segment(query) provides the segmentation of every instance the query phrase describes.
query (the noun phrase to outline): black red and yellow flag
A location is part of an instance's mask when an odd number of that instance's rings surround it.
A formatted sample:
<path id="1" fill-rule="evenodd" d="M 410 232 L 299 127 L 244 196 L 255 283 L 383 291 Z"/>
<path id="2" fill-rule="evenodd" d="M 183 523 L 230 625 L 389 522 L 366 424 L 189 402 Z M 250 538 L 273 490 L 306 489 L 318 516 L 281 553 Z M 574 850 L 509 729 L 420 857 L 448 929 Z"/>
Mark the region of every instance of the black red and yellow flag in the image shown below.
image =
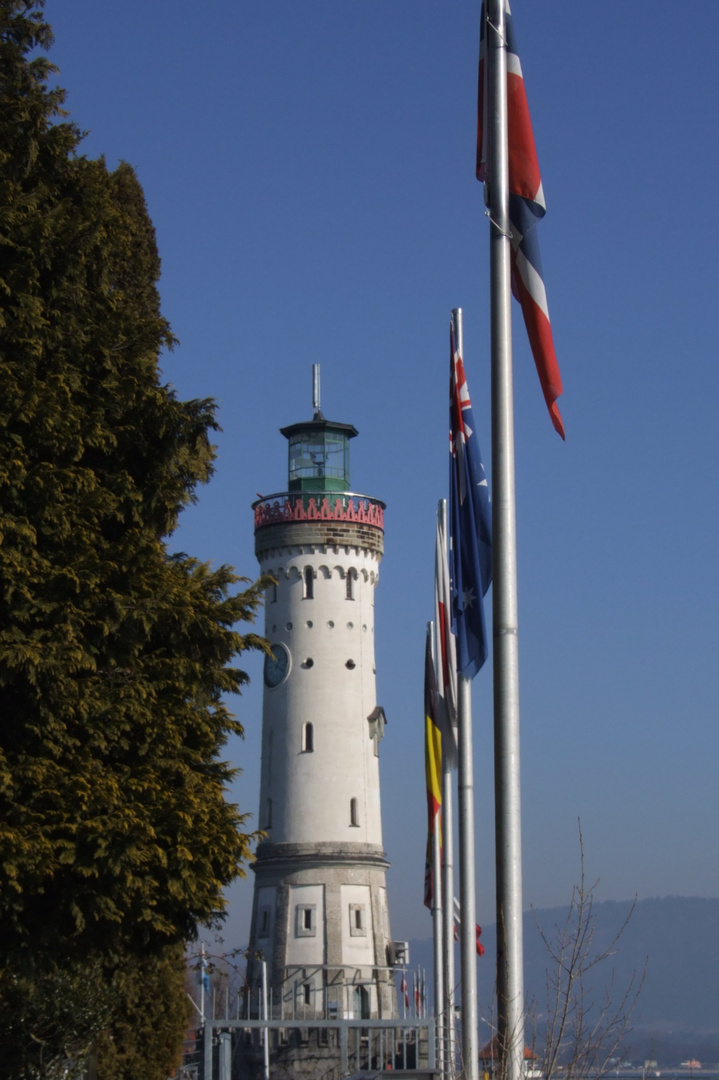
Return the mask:
<path id="1" fill-rule="evenodd" d="M 442 739 L 439 715 L 439 705 L 436 676 L 431 647 L 431 632 L 428 627 L 426 643 L 424 699 L 425 725 L 425 765 L 427 796 L 428 824 L 428 835 L 425 877 L 424 904 L 431 908 L 434 890 L 432 858 L 432 846 L 435 829 L 440 831 L 440 845 L 441 840 L 442 766 Z"/>

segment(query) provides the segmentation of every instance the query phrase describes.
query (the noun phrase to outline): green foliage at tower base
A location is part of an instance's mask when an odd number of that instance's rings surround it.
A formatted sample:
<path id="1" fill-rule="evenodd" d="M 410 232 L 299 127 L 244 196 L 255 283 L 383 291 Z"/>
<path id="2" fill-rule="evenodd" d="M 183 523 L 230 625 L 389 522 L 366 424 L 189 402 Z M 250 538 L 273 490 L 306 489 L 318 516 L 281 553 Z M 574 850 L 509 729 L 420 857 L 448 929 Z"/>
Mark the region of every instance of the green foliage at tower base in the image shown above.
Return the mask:
<path id="1" fill-rule="evenodd" d="M 128 959 L 111 974 L 111 992 L 122 1005 L 121 1009 L 114 1009 L 112 1021 L 104 1030 L 97 1043 L 97 1064 L 98 1080 L 166 1080 L 180 1064 L 181 1048 L 177 1033 L 184 1037 L 190 1018 L 191 1003 L 185 991 L 185 957 L 183 948 L 176 946 L 163 950 L 159 955 Z"/>
<path id="2" fill-rule="evenodd" d="M 227 566 L 215 569 L 166 547 L 181 510 L 212 473 L 214 409 L 211 401 L 182 401 L 160 380 L 159 356 L 175 343 L 155 289 L 161 266 L 141 187 L 127 164 L 114 171 L 79 154 L 80 133 L 62 111 L 63 91 L 47 88 L 52 66 L 36 51 L 52 43 L 40 0 L 0 0 L 0 718 L 0 1014 L 13 1044 L 25 1038 L 37 1057 L 6 1076 L 49 1076 L 49 1046 L 66 1036 L 66 1059 L 108 1024 L 114 1040 L 99 1043 L 103 1055 L 119 1054 L 118 979 L 128 1003 L 133 982 L 151 977 L 142 964 L 156 965 L 155 976 L 166 989 L 177 950 L 223 911 L 222 890 L 241 870 L 251 848 L 244 815 L 225 798 L 234 771 L 220 755 L 229 735 L 243 733 L 225 704 L 225 694 L 239 691 L 247 676 L 232 664 L 243 649 L 267 647 L 258 635 L 238 633 L 235 624 L 255 618 L 263 582 L 235 591 L 240 580 Z"/>
<path id="3" fill-rule="evenodd" d="M 141 957 L 130 953 L 112 963 L 105 958 L 77 959 L 63 966 L 40 959 L 22 974 L 5 969 L 0 977 L 0 1048 L 0 1076 L 14 1080 L 37 1078 L 44 1080 L 79 1080 L 88 1070 L 88 1061 L 97 1080 L 166 1080 L 180 1063 L 182 1043 L 192 1007 L 185 990 L 185 960 L 183 947 L 175 945 Z"/>

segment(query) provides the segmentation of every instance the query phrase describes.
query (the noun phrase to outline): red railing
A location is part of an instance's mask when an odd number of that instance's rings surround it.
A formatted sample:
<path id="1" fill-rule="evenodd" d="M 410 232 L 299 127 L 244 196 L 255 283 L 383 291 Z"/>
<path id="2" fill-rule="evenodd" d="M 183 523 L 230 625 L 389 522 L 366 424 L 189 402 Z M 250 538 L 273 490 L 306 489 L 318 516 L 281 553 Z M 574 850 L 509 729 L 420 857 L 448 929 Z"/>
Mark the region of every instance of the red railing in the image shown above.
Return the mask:
<path id="1" fill-rule="evenodd" d="M 299 521 L 344 521 L 370 525 L 383 530 L 385 504 L 380 501 L 366 496 L 349 493 L 306 492 L 278 493 L 261 499 L 252 504 L 256 529 L 269 525 Z"/>

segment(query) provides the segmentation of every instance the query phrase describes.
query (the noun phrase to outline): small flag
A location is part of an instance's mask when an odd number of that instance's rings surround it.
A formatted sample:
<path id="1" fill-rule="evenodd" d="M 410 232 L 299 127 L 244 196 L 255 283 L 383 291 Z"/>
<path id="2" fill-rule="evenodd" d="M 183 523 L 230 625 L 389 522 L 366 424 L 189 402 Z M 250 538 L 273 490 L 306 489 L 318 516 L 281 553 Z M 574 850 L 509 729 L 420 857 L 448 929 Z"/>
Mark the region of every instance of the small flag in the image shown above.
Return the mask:
<path id="1" fill-rule="evenodd" d="M 443 740 L 442 751 L 452 768 L 457 767 L 457 671 L 456 642 L 451 628 L 452 614 L 445 517 L 446 502 L 442 500 L 438 507 L 435 560 L 435 622 L 436 660 L 435 665 Z"/>
<path id="2" fill-rule="evenodd" d="M 483 601 L 492 579 L 491 511 L 487 479 L 481 457 L 462 358 L 457 350 L 453 323 L 450 329 L 450 532 L 449 555 L 452 602 L 452 630 L 456 638 L 458 672 L 467 677 L 474 678 L 487 658 L 488 650 Z"/>
<path id="3" fill-rule="evenodd" d="M 556 431 L 565 439 L 563 423 L 556 400 L 562 393 L 562 383 L 554 347 L 535 225 L 545 214 L 546 208 L 521 65 L 517 52 L 509 3 L 505 0 L 505 28 L 507 48 L 507 80 L 509 209 L 511 240 L 512 290 L 521 307 L 532 352 L 547 406 Z M 485 83 L 486 69 L 486 10 L 483 2 L 481 12 L 478 100 L 477 177 L 481 182 L 488 179 L 486 144 L 487 129 L 486 112 L 488 106 Z"/>
<path id="4" fill-rule="evenodd" d="M 441 830 L 441 810 L 442 740 L 439 722 L 437 689 L 434 664 L 431 651 L 431 633 L 428 626 L 426 638 L 424 703 L 425 719 L 425 762 L 428 820 L 428 836 L 425 875 L 424 903 L 428 907 L 432 906 L 434 887 L 432 859 L 432 839 L 436 828 Z"/>
<path id="5" fill-rule="evenodd" d="M 404 1001 L 405 1009 L 409 1009 L 410 1001 L 409 997 L 408 986 L 405 973 L 403 972 L 400 986 L 400 990 L 404 997 Z"/>
<path id="6" fill-rule="evenodd" d="M 459 900 L 454 896 L 454 940 L 459 942 L 459 929 L 461 924 L 460 907 Z M 480 958 L 485 953 L 485 949 L 479 940 L 482 933 L 482 928 L 476 923 L 476 948 L 477 954 Z"/>

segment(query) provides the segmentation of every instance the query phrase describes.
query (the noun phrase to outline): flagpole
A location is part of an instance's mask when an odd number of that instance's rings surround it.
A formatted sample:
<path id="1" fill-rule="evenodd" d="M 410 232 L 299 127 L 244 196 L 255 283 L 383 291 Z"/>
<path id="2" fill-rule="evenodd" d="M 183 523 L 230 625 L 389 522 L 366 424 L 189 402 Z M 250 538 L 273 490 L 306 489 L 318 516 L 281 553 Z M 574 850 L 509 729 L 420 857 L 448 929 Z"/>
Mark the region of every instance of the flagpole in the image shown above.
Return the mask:
<path id="1" fill-rule="evenodd" d="M 462 1040 L 463 1074 L 466 1080 L 478 1080 L 478 1023 L 476 957 L 476 918 L 474 840 L 474 808 L 471 706 L 471 680 L 460 674 L 458 678 L 458 709 L 459 747 L 458 780 L 460 908 L 461 912 L 460 946 L 462 998 Z"/>
<path id="2" fill-rule="evenodd" d="M 205 1021 L 204 994 L 205 992 L 205 946 L 203 941 L 201 944 L 201 960 L 200 973 L 201 977 L 200 1012 L 201 1020 L 204 1027 Z"/>
<path id="3" fill-rule="evenodd" d="M 449 716 L 445 716 L 443 751 L 442 800 L 443 847 L 442 852 L 444 985 L 445 1074 L 448 1080 L 454 1078 L 456 1061 L 454 937 L 454 898 L 455 894 L 454 875 L 454 805 L 452 755 L 450 745 L 453 737 L 449 729 L 450 721 Z M 443 539 L 443 549 L 441 553 L 442 565 L 447 566 L 446 538 L 448 534 L 447 523 L 447 502 L 443 498 L 438 505 L 438 514 L 440 521 L 440 534 Z M 442 651 L 439 647 L 436 654 L 439 660 Z"/>
<path id="4" fill-rule="evenodd" d="M 487 0 L 487 50 L 488 200 L 490 223 L 491 334 L 492 396 L 493 598 L 494 721 L 497 930 L 497 982 L 499 1047 L 505 1080 L 521 1080 L 523 1071 L 524 1025 L 521 835 L 517 581 L 510 274 L 510 239 L 508 170 L 506 0 Z"/>
<path id="5" fill-rule="evenodd" d="M 432 832 L 432 910 L 433 932 L 433 980 L 434 1010 L 437 1027 L 437 1042 L 440 1073 L 444 1073 L 444 1056 L 443 1019 L 445 1012 L 445 990 L 443 944 L 443 894 L 442 871 L 442 832 L 445 827 L 445 820 L 442 806 L 435 816 Z M 434 622 L 429 622 L 427 626 L 432 662 L 436 670 L 436 654 L 434 644 Z M 444 753 L 442 753 L 442 767 L 444 771 Z"/>
<path id="6" fill-rule="evenodd" d="M 471 709 L 471 679 L 459 673 L 457 690 L 458 736 L 458 816 L 459 850 L 460 906 L 461 913 L 460 946 L 462 994 L 462 1041 L 463 1073 L 465 1080 L 479 1080 L 478 1013 L 476 959 L 476 929 L 474 806 L 472 726 Z M 452 313 L 457 351 L 463 357 L 462 314 L 461 309 L 453 309 Z"/>
<path id="7" fill-rule="evenodd" d="M 453 792 L 452 769 L 443 755 L 442 800 L 443 852 L 442 878 L 443 882 L 443 916 L 442 939 L 444 959 L 444 1049 L 445 1075 L 450 1080 L 454 1075 L 455 1064 L 454 989 L 455 982 L 454 959 L 454 910 L 453 899 L 454 895 L 453 836 Z"/>

